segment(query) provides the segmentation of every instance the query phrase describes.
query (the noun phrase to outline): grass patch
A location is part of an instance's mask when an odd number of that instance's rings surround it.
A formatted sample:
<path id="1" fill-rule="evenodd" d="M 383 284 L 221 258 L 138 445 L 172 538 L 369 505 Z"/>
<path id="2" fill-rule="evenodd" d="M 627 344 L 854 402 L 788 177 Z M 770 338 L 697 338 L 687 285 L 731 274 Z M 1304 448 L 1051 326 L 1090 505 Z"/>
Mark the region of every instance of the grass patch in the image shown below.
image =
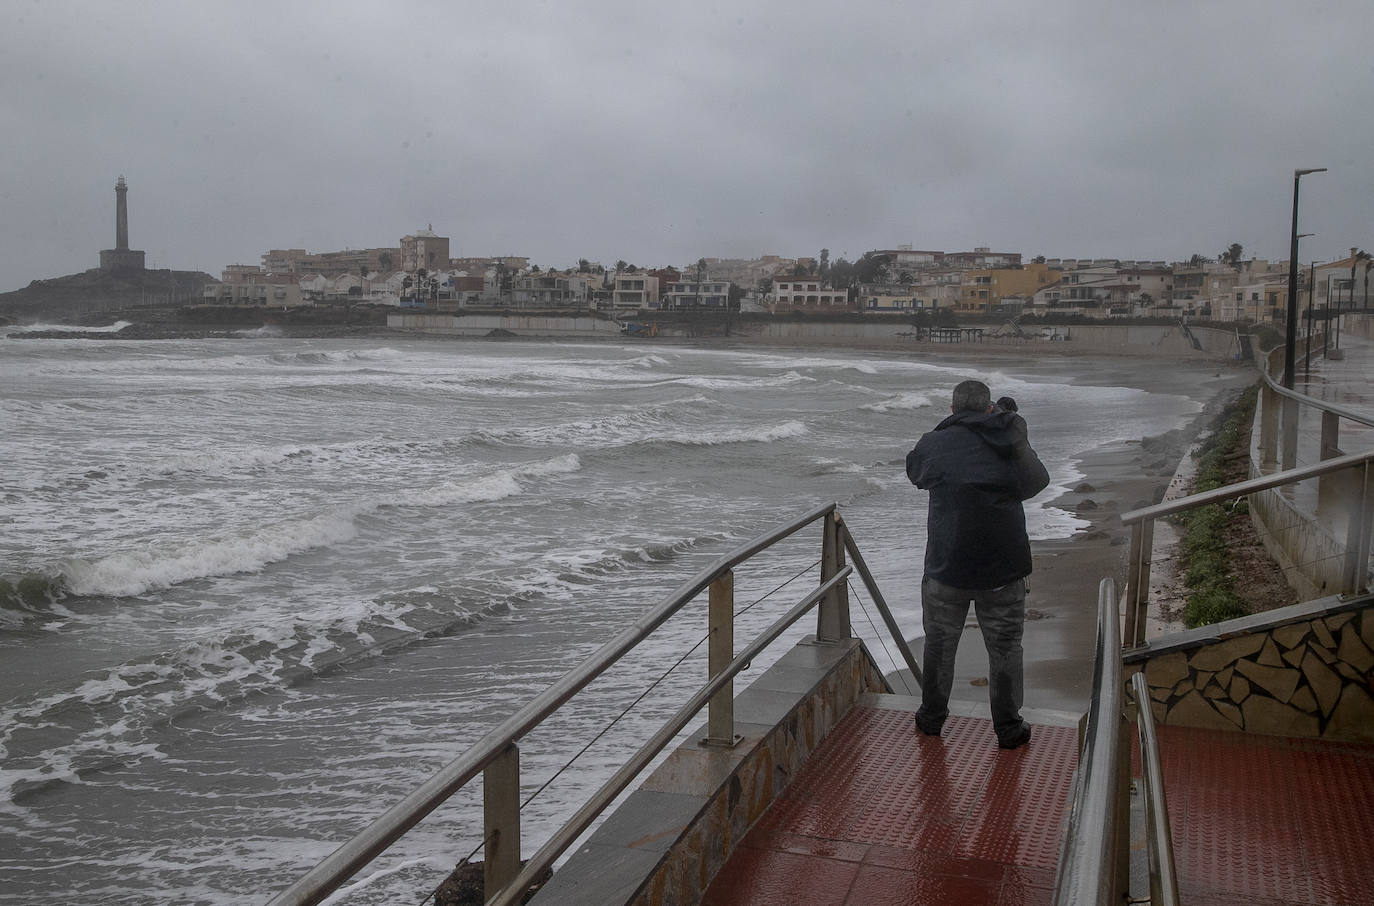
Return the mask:
<path id="1" fill-rule="evenodd" d="M 1236 519 L 1248 519 L 1248 507 L 1243 500 L 1205 506 L 1182 514 L 1181 556 L 1184 583 L 1189 590 L 1184 612 L 1185 624 L 1191 628 L 1247 615 L 1249 611 L 1244 601 L 1235 591 L 1225 536 L 1227 527 Z M 1222 427 L 1207 440 L 1199 452 L 1194 492 L 1202 492 L 1226 485 L 1226 462 L 1233 457 L 1247 455 L 1258 392 L 1257 383 L 1221 412 Z"/>

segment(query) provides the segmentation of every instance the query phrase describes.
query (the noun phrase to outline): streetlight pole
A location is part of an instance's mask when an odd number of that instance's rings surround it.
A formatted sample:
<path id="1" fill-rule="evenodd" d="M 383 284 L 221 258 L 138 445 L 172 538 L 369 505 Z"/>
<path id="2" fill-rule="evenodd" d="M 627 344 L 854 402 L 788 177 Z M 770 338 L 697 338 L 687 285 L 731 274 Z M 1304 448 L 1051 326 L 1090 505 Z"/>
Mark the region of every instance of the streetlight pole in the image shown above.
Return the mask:
<path id="1" fill-rule="evenodd" d="M 1294 174 L 1291 239 L 1290 247 L 1285 356 L 1284 387 L 1293 390 L 1295 374 L 1295 356 L 1297 325 L 1297 281 L 1299 181 L 1302 176 L 1310 173 L 1325 172 L 1327 168 L 1312 168 L 1308 169 L 1295 169 Z"/>

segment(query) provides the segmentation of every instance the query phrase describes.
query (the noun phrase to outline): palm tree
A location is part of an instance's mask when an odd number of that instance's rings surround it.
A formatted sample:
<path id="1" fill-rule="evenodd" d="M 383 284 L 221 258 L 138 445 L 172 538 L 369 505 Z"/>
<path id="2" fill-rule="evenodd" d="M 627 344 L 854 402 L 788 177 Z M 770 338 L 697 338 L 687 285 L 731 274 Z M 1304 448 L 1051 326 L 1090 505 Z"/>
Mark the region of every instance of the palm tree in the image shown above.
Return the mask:
<path id="1" fill-rule="evenodd" d="M 1371 266 L 1374 262 L 1374 256 L 1366 256 L 1365 263 L 1364 288 L 1362 307 L 1367 310 L 1369 307 L 1369 274 Z"/>
<path id="2" fill-rule="evenodd" d="M 1368 262 L 1371 256 L 1368 252 L 1352 248 L 1350 286 L 1350 306 L 1353 310 L 1353 305 L 1355 281 L 1355 277 L 1357 265 L 1361 262 Z M 1368 265 L 1366 263 L 1366 284 L 1367 280 Z"/>

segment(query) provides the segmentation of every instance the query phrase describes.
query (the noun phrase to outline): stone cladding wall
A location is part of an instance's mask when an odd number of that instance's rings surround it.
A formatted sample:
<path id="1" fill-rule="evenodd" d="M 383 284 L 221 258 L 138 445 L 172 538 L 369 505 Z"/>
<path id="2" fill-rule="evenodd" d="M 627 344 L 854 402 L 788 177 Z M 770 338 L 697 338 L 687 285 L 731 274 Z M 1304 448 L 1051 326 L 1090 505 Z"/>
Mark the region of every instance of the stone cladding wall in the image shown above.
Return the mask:
<path id="1" fill-rule="evenodd" d="M 1124 655 L 1126 680 L 1143 668 L 1150 688 L 1150 704 L 1156 723 L 1264 734 L 1374 743 L 1374 600 L 1350 603 L 1328 598 L 1172 635 Z"/>

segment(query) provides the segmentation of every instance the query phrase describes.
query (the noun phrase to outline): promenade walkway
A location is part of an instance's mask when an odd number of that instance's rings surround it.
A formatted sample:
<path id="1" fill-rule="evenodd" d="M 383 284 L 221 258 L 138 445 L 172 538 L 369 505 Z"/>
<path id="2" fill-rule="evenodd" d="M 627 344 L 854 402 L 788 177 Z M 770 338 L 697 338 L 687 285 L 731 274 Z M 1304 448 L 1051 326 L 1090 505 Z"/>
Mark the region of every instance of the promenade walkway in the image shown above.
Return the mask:
<path id="1" fill-rule="evenodd" d="M 1296 370 L 1294 390 L 1321 401 L 1333 403 L 1374 417 L 1374 342 L 1355 335 L 1342 334 L 1340 347 L 1343 357 L 1339 359 L 1324 357 L 1318 352 L 1314 354 L 1309 367 L 1300 363 Z M 1322 421 L 1320 411 L 1304 405 L 1300 408 L 1297 459 L 1299 466 L 1321 461 L 1321 439 Z M 1374 428 L 1342 419 L 1339 446 L 1342 452 L 1352 452 L 1374 448 Z"/>

